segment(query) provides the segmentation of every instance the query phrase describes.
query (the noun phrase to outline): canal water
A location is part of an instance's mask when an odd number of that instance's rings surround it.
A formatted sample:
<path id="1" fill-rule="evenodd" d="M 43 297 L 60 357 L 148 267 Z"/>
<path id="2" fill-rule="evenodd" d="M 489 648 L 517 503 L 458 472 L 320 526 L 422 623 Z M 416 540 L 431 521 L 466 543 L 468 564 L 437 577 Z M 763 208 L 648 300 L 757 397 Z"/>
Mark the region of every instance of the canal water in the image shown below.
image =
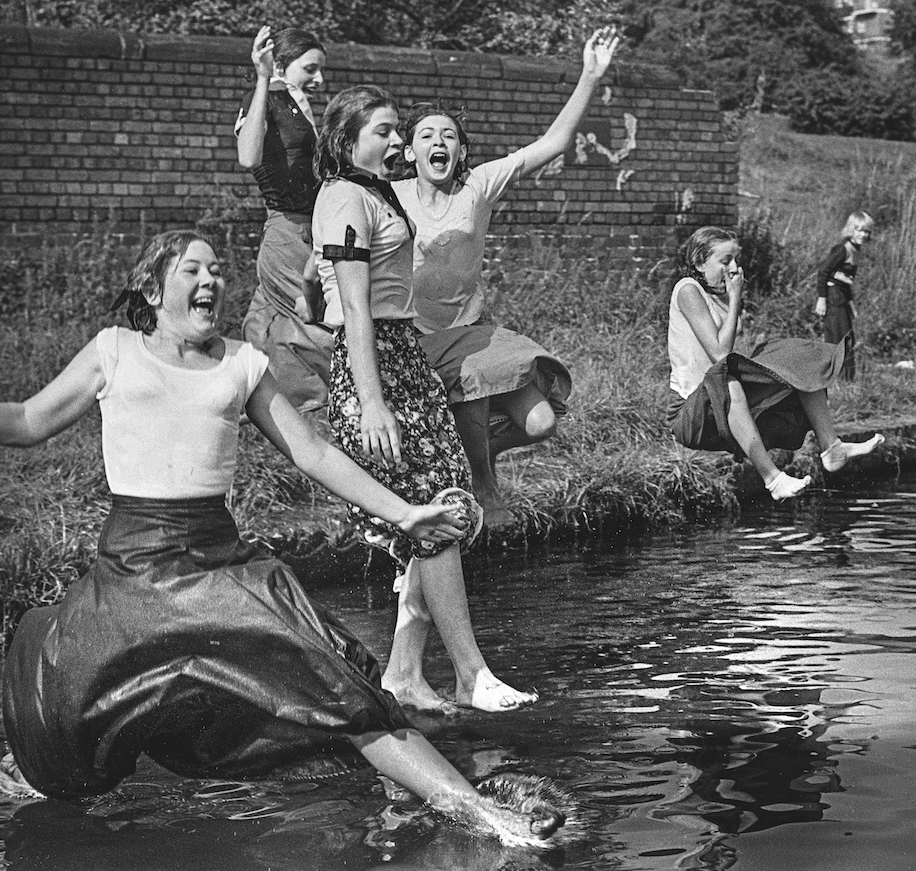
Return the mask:
<path id="1" fill-rule="evenodd" d="M 0 803 L 1 867 L 16 869 L 170 869 L 288 871 L 307 869 L 621 869 L 627 871 L 734 868 L 743 871 L 913 871 L 916 863 L 916 477 L 887 489 L 816 493 L 792 505 L 762 506 L 729 523 L 688 528 L 626 543 L 606 542 L 486 558 L 468 571 L 472 610 L 481 646 L 498 675 L 541 692 L 542 701 L 531 709 L 500 715 L 463 714 L 449 721 L 421 717 L 416 722 L 470 779 L 504 771 L 548 775 L 576 797 L 576 841 L 547 852 L 508 850 L 447 823 L 360 765 L 327 777 L 264 783 L 184 780 L 143 761 L 137 775 L 108 796 L 77 802 Z M 386 651 L 394 610 L 382 583 L 357 580 L 349 588 L 322 587 L 316 591 L 378 654 Z M 442 648 L 431 647 L 428 675 L 434 685 L 446 686 L 450 675 Z"/>

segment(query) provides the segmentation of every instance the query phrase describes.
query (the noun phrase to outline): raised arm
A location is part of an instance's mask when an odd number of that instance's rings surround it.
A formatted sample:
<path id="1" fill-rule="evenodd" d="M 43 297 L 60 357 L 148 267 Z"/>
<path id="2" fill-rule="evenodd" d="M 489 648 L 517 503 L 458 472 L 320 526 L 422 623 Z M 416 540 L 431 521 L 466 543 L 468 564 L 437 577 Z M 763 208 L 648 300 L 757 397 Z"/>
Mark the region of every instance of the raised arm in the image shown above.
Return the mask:
<path id="1" fill-rule="evenodd" d="M 58 376 L 37 394 L 23 402 L 0 402 L 0 444 L 23 447 L 31 446 L 42 442 L 72 425 L 91 408 L 104 381 L 94 339 L 81 350 Z"/>
<path id="2" fill-rule="evenodd" d="M 453 516 L 454 506 L 413 506 L 403 500 L 374 479 L 338 449 L 324 441 L 298 413 L 279 391 L 274 377 L 266 371 L 245 407 L 249 418 L 277 448 L 304 473 L 343 499 L 357 505 L 417 538 L 434 541 L 460 538 L 465 526 Z"/>
<path id="3" fill-rule="evenodd" d="M 250 170 L 260 167 L 263 156 L 263 145 L 267 127 L 267 96 L 273 69 L 273 42 L 270 38 L 270 26 L 264 26 L 259 31 L 254 40 L 251 56 L 257 75 L 257 83 L 252 101 L 237 133 L 237 147 L 238 161 L 243 168 Z"/>
<path id="4" fill-rule="evenodd" d="M 556 118 L 543 136 L 523 149 L 525 154 L 525 175 L 533 173 L 567 150 L 570 145 L 581 122 L 587 113 L 592 96 L 600 80 L 607 70 L 620 39 L 614 28 L 604 28 L 595 32 L 586 43 L 583 52 L 583 68 L 578 82 L 572 94 Z"/>
<path id="5" fill-rule="evenodd" d="M 717 362 L 732 352 L 738 329 L 744 278 L 743 271 L 739 270 L 738 275 L 726 277 L 726 286 L 728 297 L 728 308 L 725 319 L 721 327 L 717 327 L 702 296 L 703 291 L 695 284 L 687 283 L 679 290 L 678 304 L 694 333 L 709 357 L 711 363 Z"/>

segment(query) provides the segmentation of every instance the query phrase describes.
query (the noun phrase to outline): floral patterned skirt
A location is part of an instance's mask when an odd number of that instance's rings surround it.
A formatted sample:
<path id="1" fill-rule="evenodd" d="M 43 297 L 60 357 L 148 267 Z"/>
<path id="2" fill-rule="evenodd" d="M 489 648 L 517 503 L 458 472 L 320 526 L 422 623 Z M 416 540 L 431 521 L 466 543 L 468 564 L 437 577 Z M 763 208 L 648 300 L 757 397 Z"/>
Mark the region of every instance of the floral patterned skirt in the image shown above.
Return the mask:
<path id="1" fill-rule="evenodd" d="M 417 331 L 410 320 L 374 320 L 379 374 L 385 401 L 400 424 L 402 461 L 395 467 L 385 467 L 363 453 L 360 424 L 361 411 L 349 361 L 345 328 L 338 330 L 331 359 L 328 416 L 332 431 L 344 452 L 376 479 L 411 504 L 427 504 L 443 490 L 456 487 L 470 490 L 470 480 L 465 455 L 450 412 L 441 380 L 431 367 L 417 339 Z M 403 566 L 414 556 L 422 558 L 437 554 L 450 546 L 450 542 L 433 543 L 415 541 L 396 528 L 352 505 L 349 509 L 349 520 L 369 544 L 383 548 Z M 472 537 L 462 545 L 471 544 Z"/>

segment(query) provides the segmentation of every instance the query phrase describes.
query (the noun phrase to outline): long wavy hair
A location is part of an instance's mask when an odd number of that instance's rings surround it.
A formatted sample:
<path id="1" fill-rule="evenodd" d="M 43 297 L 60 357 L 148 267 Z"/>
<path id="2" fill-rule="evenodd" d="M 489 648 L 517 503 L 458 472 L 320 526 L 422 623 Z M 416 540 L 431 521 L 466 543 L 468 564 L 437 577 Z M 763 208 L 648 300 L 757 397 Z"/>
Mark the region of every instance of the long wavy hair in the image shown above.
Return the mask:
<path id="1" fill-rule="evenodd" d="M 194 230 L 173 230 L 161 233 L 153 237 L 144 244 L 129 275 L 125 286 L 111 307 L 112 312 L 126 302 L 127 306 L 127 317 L 131 328 L 149 335 L 156 329 L 156 305 L 149 300 L 161 300 L 167 273 L 176 258 L 181 258 L 192 242 L 201 241 L 213 248 L 212 240 Z"/>
<path id="2" fill-rule="evenodd" d="M 688 277 L 696 281 L 709 293 L 710 289 L 706 282 L 702 267 L 708 261 L 714 247 L 723 242 L 737 241 L 737 234 L 730 230 L 715 226 L 705 226 L 696 230 L 681 247 L 678 253 L 678 269 L 682 277 Z"/>
<path id="3" fill-rule="evenodd" d="M 297 28 L 286 28 L 276 33 L 272 38 L 274 43 L 273 54 L 275 68 L 282 76 L 289 64 L 309 51 L 315 49 L 327 54 L 325 48 L 314 34 Z"/>
<path id="4" fill-rule="evenodd" d="M 324 180 L 344 175 L 353 170 L 352 153 L 360 132 L 369 122 L 374 112 L 381 108 L 391 108 L 397 113 L 398 107 L 394 97 L 384 89 L 369 85 L 360 85 L 343 90 L 330 100 L 324 112 L 322 127 L 318 137 L 314 166 L 317 178 Z"/>
<path id="5" fill-rule="evenodd" d="M 466 147 L 465 156 L 458 161 L 453 176 L 455 181 L 461 182 L 470 169 L 470 141 L 463 125 L 464 109 L 456 110 L 449 109 L 437 102 L 420 102 L 414 104 L 409 108 L 405 125 L 405 143 L 411 146 L 414 135 L 419 124 L 426 118 L 433 116 L 443 116 L 449 118 L 455 125 L 460 145 Z M 404 161 L 405 175 L 411 177 L 416 175 L 416 167 L 414 163 Z"/>

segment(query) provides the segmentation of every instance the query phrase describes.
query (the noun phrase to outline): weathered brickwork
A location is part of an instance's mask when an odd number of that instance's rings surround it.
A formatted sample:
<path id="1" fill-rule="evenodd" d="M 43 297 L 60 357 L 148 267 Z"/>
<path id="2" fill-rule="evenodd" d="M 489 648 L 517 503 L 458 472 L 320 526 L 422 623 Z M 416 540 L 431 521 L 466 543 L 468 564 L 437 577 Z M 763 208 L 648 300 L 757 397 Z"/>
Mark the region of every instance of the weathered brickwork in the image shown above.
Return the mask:
<path id="1" fill-rule="evenodd" d="M 87 232 L 94 222 L 111 220 L 124 233 L 194 223 L 203 213 L 231 206 L 242 220 L 258 222 L 262 211 L 256 186 L 236 162 L 233 126 L 243 93 L 254 85 L 249 38 L 176 37 L 0 27 L 0 237 L 44 237 Z M 620 250 L 622 256 L 651 256 L 669 250 L 676 232 L 707 223 L 734 224 L 737 214 L 737 146 L 727 140 L 712 93 L 684 90 L 670 71 L 623 64 L 614 66 L 595 97 L 576 149 L 513 189 L 494 217 L 492 232 L 502 236 L 538 231 L 586 234 Z M 331 45 L 327 73 L 330 94 L 352 84 L 371 82 L 391 90 L 402 104 L 439 97 L 453 107 L 466 106 L 474 163 L 500 156 L 540 136 L 559 111 L 579 75 L 576 64 L 459 53 Z"/>

